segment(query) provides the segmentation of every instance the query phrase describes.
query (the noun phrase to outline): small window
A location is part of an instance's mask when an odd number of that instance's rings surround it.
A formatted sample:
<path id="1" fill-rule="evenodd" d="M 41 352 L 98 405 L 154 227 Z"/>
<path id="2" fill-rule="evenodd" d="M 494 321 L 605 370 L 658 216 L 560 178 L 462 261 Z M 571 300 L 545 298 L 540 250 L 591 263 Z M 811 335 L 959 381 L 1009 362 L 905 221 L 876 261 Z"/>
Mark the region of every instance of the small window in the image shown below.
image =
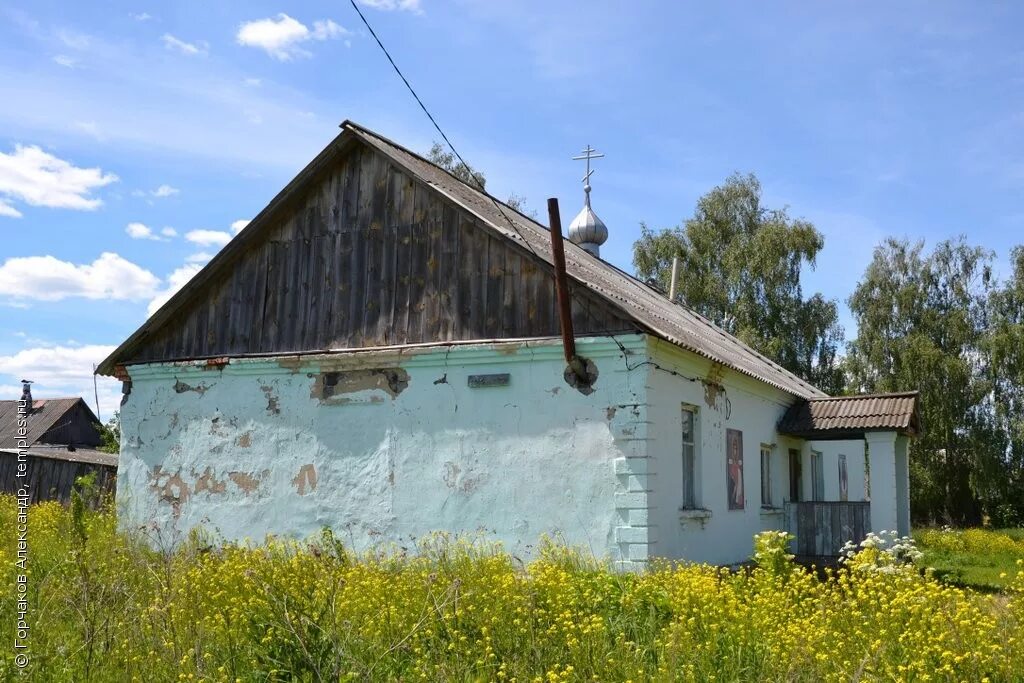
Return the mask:
<path id="1" fill-rule="evenodd" d="M 726 450 L 727 460 L 727 480 L 728 510 L 741 510 L 745 508 L 742 432 L 738 430 L 728 429 L 726 434 L 727 438 Z"/>
<path id="2" fill-rule="evenodd" d="M 696 491 L 696 455 L 695 451 L 696 435 L 696 409 L 690 406 L 683 406 L 681 413 L 682 419 L 682 428 L 681 432 L 682 440 L 681 454 L 682 458 L 682 486 L 683 508 L 696 508 L 697 504 Z"/>
<path id="3" fill-rule="evenodd" d="M 817 501 L 824 501 L 824 473 L 822 459 L 822 455 L 820 452 L 812 451 L 811 458 L 812 490 L 812 500 Z"/>
<path id="4" fill-rule="evenodd" d="M 772 489 L 771 458 L 773 450 L 771 445 L 762 444 L 760 451 L 761 473 L 761 503 L 762 507 L 772 507 Z"/>
<path id="5" fill-rule="evenodd" d="M 840 501 L 848 501 L 849 492 L 848 487 L 848 481 L 847 458 L 845 454 L 838 454 L 839 495 Z"/>

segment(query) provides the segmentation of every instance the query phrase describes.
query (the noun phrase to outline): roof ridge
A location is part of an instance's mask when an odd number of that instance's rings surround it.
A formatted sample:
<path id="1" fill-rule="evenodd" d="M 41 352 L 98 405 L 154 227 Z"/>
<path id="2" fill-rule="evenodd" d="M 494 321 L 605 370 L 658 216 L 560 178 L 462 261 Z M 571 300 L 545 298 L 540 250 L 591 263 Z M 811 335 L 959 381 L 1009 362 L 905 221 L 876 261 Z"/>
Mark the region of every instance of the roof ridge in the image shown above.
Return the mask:
<path id="1" fill-rule="evenodd" d="M 350 127 L 380 140 L 447 174 L 455 181 L 463 184 L 471 189 L 480 193 L 499 204 L 504 208 L 514 212 L 522 218 L 531 222 L 545 231 L 550 233 L 550 228 L 537 221 L 511 206 L 499 198 L 491 194 L 485 189 L 475 187 L 456 176 L 450 171 L 418 153 L 391 139 L 361 124 L 350 119 L 345 119 L 339 127 Z"/>
<path id="2" fill-rule="evenodd" d="M 806 400 L 818 402 L 827 401 L 856 400 L 863 400 L 879 398 L 890 398 L 912 396 L 920 394 L 919 390 L 906 390 L 908 391 L 889 392 L 866 394 L 816 397 L 812 398 Z"/>

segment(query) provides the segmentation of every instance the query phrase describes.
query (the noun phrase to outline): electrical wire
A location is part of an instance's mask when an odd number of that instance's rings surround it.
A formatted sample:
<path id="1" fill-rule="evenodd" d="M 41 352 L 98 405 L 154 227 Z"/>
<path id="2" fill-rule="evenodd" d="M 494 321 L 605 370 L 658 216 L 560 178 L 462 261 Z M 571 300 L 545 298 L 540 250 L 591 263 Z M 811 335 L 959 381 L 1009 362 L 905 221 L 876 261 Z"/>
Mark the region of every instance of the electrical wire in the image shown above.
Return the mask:
<path id="1" fill-rule="evenodd" d="M 467 169 L 471 168 L 454 146 L 414 89 L 394 60 L 387 49 L 358 6 L 356 0 L 349 0 L 352 6 L 380 48 L 399 77 L 457 159 Z M 499 202 L 492 196 L 480 189 L 481 193 L 488 197 L 498 211 L 524 244 L 537 258 L 541 258 L 534 248 L 511 219 L 505 212 Z"/>
<path id="2" fill-rule="evenodd" d="M 628 351 L 620 341 L 613 335 L 609 336 L 619 348 L 627 371 L 632 371 L 645 366 L 649 366 L 655 369 L 676 377 L 692 382 L 701 384 L 706 388 L 711 388 L 716 391 L 721 393 L 725 401 L 725 418 L 728 420 L 731 416 L 731 401 L 728 396 L 726 388 L 722 384 L 715 383 L 699 377 L 694 377 L 686 375 L 677 371 L 666 368 L 654 361 L 648 360 L 643 361 L 630 365 L 628 358 Z"/>

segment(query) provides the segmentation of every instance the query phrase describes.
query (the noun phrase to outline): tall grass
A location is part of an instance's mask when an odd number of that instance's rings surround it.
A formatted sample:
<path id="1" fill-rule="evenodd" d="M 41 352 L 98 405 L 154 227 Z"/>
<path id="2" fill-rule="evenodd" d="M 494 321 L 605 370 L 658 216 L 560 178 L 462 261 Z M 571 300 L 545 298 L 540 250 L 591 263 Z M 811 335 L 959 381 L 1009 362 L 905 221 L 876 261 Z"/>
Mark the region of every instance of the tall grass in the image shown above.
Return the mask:
<path id="1" fill-rule="evenodd" d="M 1011 584 L 1016 575 L 1018 561 L 1024 560 L 1024 529 L 975 529 L 929 528 L 916 531 L 914 536 L 924 553 L 924 564 L 935 568 L 936 576 L 947 582 L 980 590 L 1001 591 Z"/>
<path id="2" fill-rule="evenodd" d="M 611 572 L 603 563 L 551 543 L 525 568 L 498 547 L 441 536 L 427 538 L 413 554 L 390 553 L 354 554 L 329 532 L 304 542 L 272 540 L 258 546 L 213 542 L 197 534 L 170 551 L 153 550 L 153 539 L 117 531 L 113 514 L 43 503 L 30 511 L 30 572 L 32 609 L 32 681 L 350 681 L 403 680 L 453 681 L 840 680 L 1020 680 L 1024 667 L 1024 573 L 1018 576 L 1009 596 L 985 596 L 946 585 L 869 547 L 852 559 L 847 568 L 823 581 L 795 566 L 785 552 L 785 537 L 774 533 L 757 537 L 756 568 L 738 572 L 706 566 L 661 564 L 639 575 Z M 0 540 L 6 584 L 13 585 L 13 533 Z M 16 511 L 12 499 L 1 498 L 0 521 L 9 530 Z M 13 653 L 4 651 L 0 675 L 13 681 Z M 5 623 L 12 623 L 14 603 L 5 596 L 1 606 Z"/>

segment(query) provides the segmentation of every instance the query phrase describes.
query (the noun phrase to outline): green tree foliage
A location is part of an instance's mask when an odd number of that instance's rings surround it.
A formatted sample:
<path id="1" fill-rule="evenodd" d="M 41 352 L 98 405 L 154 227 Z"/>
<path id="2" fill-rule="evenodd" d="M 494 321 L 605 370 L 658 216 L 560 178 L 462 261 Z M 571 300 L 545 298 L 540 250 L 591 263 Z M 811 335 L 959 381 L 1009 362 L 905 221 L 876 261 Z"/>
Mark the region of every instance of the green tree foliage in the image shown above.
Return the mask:
<path id="1" fill-rule="evenodd" d="M 447 171 L 463 182 L 481 191 L 485 191 L 486 177 L 482 172 L 460 161 L 440 143 L 435 141 L 427 155 L 427 159 L 431 162 Z M 526 198 L 513 192 L 504 203 L 516 211 L 532 218 L 536 218 L 536 211 L 530 211 L 526 205 Z"/>
<path id="2" fill-rule="evenodd" d="M 108 421 L 106 425 L 98 425 L 101 438 L 101 444 L 97 450 L 114 454 L 119 453 L 120 435 L 120 419 L 119 412 L 115 411 L 113 415 Z"/>
<path id="3" fill-rule="evenodd" d="M 1005 458 L 1005 476 L 992 482 L 999 500 L 993 515 L 1006 525 L 1024 526 L 1024 247 L 1018 246 L 1011 253 L 1011 273 L 1005 285 L 994 290 L 991 297 L 990 331 L 988 345 L 993 392 L 992 397 L 996 430 L 1002 439 L 999 443 Z"/>
<path id="4" fill-rule="evenodd" d="M 846 363 L 852 391 L 880 392 L 919 389 L 924 434 L 911 444 L 912 511 L 917 519 L 977 525 L 986 514 L 993 518 L 1005 497 L 1006 458 L 995 406 L 990 327 L 993 297 L 992 252 L 970 245 L 962 239 L 939 243 L 931 253 L 925 253 L 923 242 L 889 239 L 876 248 L 872 262 L 849 300 L 850 307 L 858 325 L 858 338 L 850 344 Z"/>
<path id="5" fill-rule="evenodd" d="M 667 291 L 673 257 L 681 259 L 677 295 L 686 304 L 792 372 L 831 394 L 842 389 L 843 379 L 836 355 L 844 337 L 835 302 L 817 294 L 805 299 L 799 282 L 803 266 L 813 267 L 824 242 L 822 234 L 808 221 L 790 218 L 785 209 L 768 209 L 762 205 L 760 183 L 754 175 L 734 175 L 699 199 L 694 215 L 680 226 L 656 232 L 642 224 L 642 236 L 634 245 L 634 264 L 641 279 L 656 279 Z"/>

